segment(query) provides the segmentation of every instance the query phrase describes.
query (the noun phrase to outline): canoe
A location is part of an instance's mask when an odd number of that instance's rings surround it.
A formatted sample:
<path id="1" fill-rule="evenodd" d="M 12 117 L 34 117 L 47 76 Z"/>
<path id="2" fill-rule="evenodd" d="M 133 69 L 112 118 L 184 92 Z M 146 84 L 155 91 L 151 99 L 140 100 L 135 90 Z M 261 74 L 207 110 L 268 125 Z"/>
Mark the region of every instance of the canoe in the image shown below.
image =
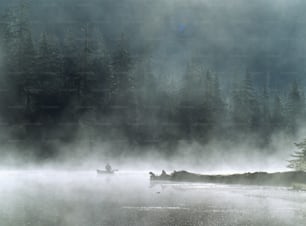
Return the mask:
<path id="1" fill-rule="evenodd" d="M 97 169 L 96 172 L 97 170 L 97 174 L 113 174 L 117 171 L 119 170 L 112 170 L 110 171 Z"/>

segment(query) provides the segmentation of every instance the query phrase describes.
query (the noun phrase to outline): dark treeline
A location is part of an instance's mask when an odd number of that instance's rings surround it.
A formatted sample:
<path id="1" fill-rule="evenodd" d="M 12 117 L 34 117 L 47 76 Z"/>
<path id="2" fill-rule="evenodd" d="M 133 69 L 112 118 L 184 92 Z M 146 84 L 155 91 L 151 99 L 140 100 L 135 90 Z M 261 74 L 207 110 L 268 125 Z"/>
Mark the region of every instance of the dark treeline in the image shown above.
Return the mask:
<path id="1" fill-rule="evenodd" d="M 23 5 L 3 15 L 1 26 L 1 55 L 2 59 L 1 72 L 1 111 L 2 121 L 7 123 L 7 133 L 21 146 L 36 146 L 38 155 L 45 157 L 56 153 L 56 144 L 73 142 L 82 134 L 82 138 L 95 142 L 126 142 L 131 145 L 137 145 L 164 147 L 170 152 L 180 140 L 197 141 L 204 144 L 213 139 L 240 139 L 252 135 L 260 145 L 267 145 L 272 135 L 276 132 L 282 131 L 293 135 L 297 130 L 299 121 L 305 118 L 305 103 L 304 94 L 297 81 L 288 86 L 288 90 L 278 91 L 270 88 L 268 84 L 261 88 L 254 85 L 254 73 L 248 71 L 226 91 L 221 89 L 223 80 L 215 73 L 204 67 L 205 63 L 194 58 L 190 59 L 186 64 L 184 75 L 180 82 L 174 80 L 175 76 L 160 75 L 155 73 L 154 67 L 158 67 L 148 55 L 146 50 L 135 52 L 129 48 L 129 42 L 123 33 L 112 45 L 104 41 L 103 36 L 95 37 L 91 35 L 92 25 L 84 25 L 81 34 L 68 30 L 62 35 L 43 31 L 39 38 L 34 37 L 27 13 L 27 7 Z M 1 142 L 8 142 L 4 138 Z"/>

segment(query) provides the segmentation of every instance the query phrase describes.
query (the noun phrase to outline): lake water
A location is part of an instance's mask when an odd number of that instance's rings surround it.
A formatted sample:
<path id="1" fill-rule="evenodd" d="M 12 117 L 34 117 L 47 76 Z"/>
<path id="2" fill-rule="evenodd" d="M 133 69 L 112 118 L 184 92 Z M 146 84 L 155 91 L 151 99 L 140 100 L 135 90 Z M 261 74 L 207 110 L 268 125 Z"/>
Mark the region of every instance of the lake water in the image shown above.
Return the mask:
<path id="1" fill-rule="evenodd" d="M 0 171 L 0 226 L 114 226 L 125 225 L 136 226 L 183 225 L 187 226 L 196 225 L 259 225 L 268 226 L 293 225 L 291 226 L 306 225 L 306 192 L 296 191 L 281 187 L 248 186 L 194 183 L 150 183 L 148 172 L 119 172 L 114 175 L 97 175 L 95 171 L 55 171 L 41 170 L 31 171 Z"/>

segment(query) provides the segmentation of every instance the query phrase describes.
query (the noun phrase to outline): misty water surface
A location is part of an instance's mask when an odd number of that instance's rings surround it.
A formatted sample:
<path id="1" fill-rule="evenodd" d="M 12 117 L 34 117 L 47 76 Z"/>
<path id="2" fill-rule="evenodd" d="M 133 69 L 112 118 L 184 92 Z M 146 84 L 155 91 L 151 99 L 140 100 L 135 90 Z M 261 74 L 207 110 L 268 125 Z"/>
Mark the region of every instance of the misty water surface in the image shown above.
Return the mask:
<path id="1" fill-rule="evenodd" d="M 86 226 L 137 225 L 245 225 L 305 225 L 306 215 L 306 193 L 291 190 L 287 188 L 228 185 L 221 185 L 194 183 L 168 183 L 162 184 L 150 182 L 147 172 L 123 172 L 110 176 L 97 175 L 95 171 L 41 171 L 37 170 L 33 171 L 1 171 L 0 176 L 0 226 L 21 226 L 25 225 L 38 226 L 49 226 L 53 225 L 64 226 Z"/>

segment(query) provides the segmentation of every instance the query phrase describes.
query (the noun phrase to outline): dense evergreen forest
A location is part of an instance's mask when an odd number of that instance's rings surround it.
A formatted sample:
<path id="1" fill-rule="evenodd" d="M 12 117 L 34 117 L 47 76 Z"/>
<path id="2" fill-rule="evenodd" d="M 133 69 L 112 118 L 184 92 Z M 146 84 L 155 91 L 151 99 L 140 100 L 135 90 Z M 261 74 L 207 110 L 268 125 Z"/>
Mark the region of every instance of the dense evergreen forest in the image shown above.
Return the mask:
<path id="1" fill-rule="evenodd" d="M 191 56 L 183 65 L 184 70 L 178 84 L 174 75 L 156 73 L 155 67 L 160 67 L 150 56 L 150 47 L 131 48 L 129 39 L 123 31 L 111 44 L 101 35 L 93 35 L 95 24 L 86 22 L 77 30 L 64 30 L 60 33 L 47 31 L 34 32 L 27 5 L 22 4 L 3 13 L 0 33 L 1 77 L 0 110 L 2 125 L 7 135 L 2 137 L 1 143 L 16 142 L 17 147 L 37 147 L 37 156 L 47 157 L 57 154 L 57 145 L 73 142 L 78 139 L 87 139 L 91 142 L 125 142 L 130 146 L 154 146 L 171 153 L 180 140 L 195 141 L 204 144 L 213 139 L 225 139 L 241 141 L 248 136 L 253 136 L 261 147 L 269 144 L 272 135 L 281 131 L 290 135 L 295 135 L 301 121 L 306 119 L 304 88 L 298 80 L 294 80 L 284 88 L 278 89 L 270 86 L 268 75 L 261 80 L 262 87 L 255 84 L 256 72 L 246 69 L 244 74 L 225 88 L 223 78 L 213 68 L 209 68 L 204 60 Z"/>

